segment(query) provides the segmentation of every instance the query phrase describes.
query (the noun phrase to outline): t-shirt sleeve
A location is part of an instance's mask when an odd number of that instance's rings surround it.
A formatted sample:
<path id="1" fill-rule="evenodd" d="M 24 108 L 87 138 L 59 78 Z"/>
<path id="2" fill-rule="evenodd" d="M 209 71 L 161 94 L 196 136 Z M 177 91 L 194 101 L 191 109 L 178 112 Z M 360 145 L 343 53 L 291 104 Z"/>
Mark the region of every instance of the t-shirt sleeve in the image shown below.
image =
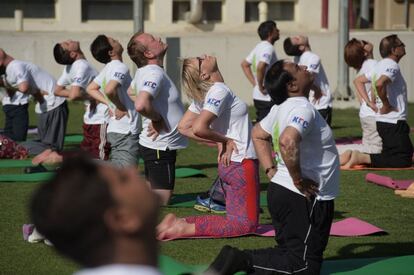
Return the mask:
<path id="1" fill-rule="evenodd" d="M 91 79 L 90 80 L 90 75 L 88 75 L 88 68 L 85 66 L 84 68 L 83 66 L 76 69 L 74 74 L 73 81 L 71 84 L 73 86 L 78 86 L 84 89 L 87 87 Z"/>
<path id="2" fill-rule="evenodd" d="M 391 81 L 394 81 L 400 69 L 397 63 L 388 63 L 388 62 L 384 64 L 379 68 L 380 70 L 378 74 L 378 78 L 382 76 L 383 75 L 387 76 Z"/>
<path id="3" fill-rule="evenodd" d="M 126 83 L 128 78 L 127 76 L 129 73 L 129 71 L 127 67 L 122 65 L 118 66 L 117 66 L 112 70 L 109 81 L 113 80 L 117 81 L 120 85 L 127 85 L 130 83 Z"/>
<path id="4" fill-rule="evenodd" d="M 105 77 L 105 73 L 103 69 L 94 79 L 93 82 L 100 86 L 102 89 L 103 83 L 103 81 Z"/>
<path id="5" fill-rule="evenodd" d="M 228 99 L 230 95 L 225 89 L 221 89 L 213 86 L 208 92 L 205 98 L 203 109 L 208 111 L 218 116 L 226 109 L 230 107 L 227 106 Z"/>
<path id="6" fill-rule="evenodd" d="M 163 74 L 157 71 L 149 71 L 145 72 L 141 72 L 143 73 L 137 86 L 136 87 L 138 92 L 143 91 L 147 92 L 153 96 L 155 98 L 158 94 L 160 89 L 161 83 L 162 85 Z"/>
<path id="7" fill-rule="evenodd" d="M 269 112 L 265 118 L 264 118 L 259 122 L 262 129 L 269 134 L 272 134 L 274 126 L 275 122 L 276 124 L 278 106 L 276 105 L 274 105 Z"/>
<path id="8" fill-rule="evenodd" d="M 200 114 L 202 110 L 202 104 L 200 104 L 196 102 L 193 100 L 188 109 L 190 111 L 197 114 Z"/>
<path id="9" fill-rule="evenodd" d="M 259 62 L 263 62 L 269 65 L 271 63 L 273 52 L 273 47 L 263 47 L 258 55 L 258 60 Z"/>
<path id="10" fill-rule="evenodd" d="M 57 85 L 62 86 L 67 86 L 71 84 L 70 81 L 69 75 L 66 70 L 66 66 L 63 70 L 63 71 L 57 82 Z"/>
<path id="11" fill-rule="evenodd" d="M 302 137 L 306 135 L 310 130 L 312 127 L 314 123 L 315 116 L 313 111 L 309 108 L 303 107 L 297 107 L 299 108 L 294 108 L 290 113 L 287 120 L 286 127 L 290 126 L 295 128 L 299 132 Z"/>
<path id="12" fill-rule="evenodd" d="M 320 69 L 320 58 L 318 56 L 314 55 L 310 56 L 305 65 L 307 66 L 307 70 L 310 72 L 317 73 L 319 73 Z"/>
<path id="13" fill-rule="evenodd" d="M 253 62 L 254 56 L 254 51 L 255 50 L 251 51 L 247 57 L 244 59 L 250 64 L 254 63 Z"/>
<path id="14" fill-rule="evenodd" d="M 17 86 L 23 82 L 28 81 L 30 81 L 30 76 L 28 70 L 26 70 L 24 66 L 19 64 L 19 65 L 15 67 L 12 75 L 13 75 L 12 79 L 10 84 L 15 85 Z"/>

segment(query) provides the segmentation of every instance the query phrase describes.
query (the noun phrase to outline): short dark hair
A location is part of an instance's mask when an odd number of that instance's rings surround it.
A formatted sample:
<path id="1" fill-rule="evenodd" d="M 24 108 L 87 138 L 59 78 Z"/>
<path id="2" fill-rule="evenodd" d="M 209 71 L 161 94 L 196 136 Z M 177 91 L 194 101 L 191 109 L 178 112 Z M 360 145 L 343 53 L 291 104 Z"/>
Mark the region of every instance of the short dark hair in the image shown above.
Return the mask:
<path id="1" fill-rule="evenodd" d="M 295 79 L 289 72 L 284 69 L 284 65 L 285 61 L 283 60 L 279 60 L 272 65 L 267 72 L 265 76 L 264 86 L 267 91 L 275 104 L 279 105 L 285 101 L 288 97 L 287 84 L 291 81 Z"/>
<path id="2" fill-rule="evenodd" d="M 148 61 L 144 54 L 146 50 L 145 46 L 141 43 L 136 41 L 134 39 L 144 33 L 142 32 L 136 32 L 131 38 L 128 44 L 127 48 L 128 54 L 131 60 L 136 64 L 138 68 L 140 68 L 148 64 Z"/>
<path id="3" fill-rule="evenodd" d="M 113 253 L 113 240 L 104 221 L 104 214 L 106 210 L 115 204 L 106 179 L 101 176 L 98 165 L 89 158 L 78 155 L 65 160 L 52 179 L 40 186 L 34 193 L 31 200 L 30 209 L 31 218 L 37 230 L 49 240 L 59 252 L 85 266 L 91 267 L 100 265 L 110 260 L 114 255 L 107 253 Z"/>
<path id="4" fill-rule="evenodd" d="M 269 34 L 273 31 L 276 26 L 276 24 L 274 21 L 268 20 L 269 21 L 262 22 L 259 26 L 257 31 L 259 36 L 261 40 L 266 40 L 269 36 Z"/>
<path id="5" fill-rule="evenodd" d="M 287 37 L 284 41 L 283 45 L 285 53 L 290 56 L 299 56 L 303 53 L 299 50 L 300 45 L 295 45 L 292 43 L 292 39 L 289 37 Z"/>
<path id="6" fill-rule="evenodd" d="M 62 47 L 60 43 L 56 43 L 53 50 L 54 57 L 57 63 L 63 65 L 71 65 L 74 61 L 70 56 L 70 52 L 66 50 Z"/>
<path id="7" fill-rule="evenodd" d="M 112 50 L 113 48 L 109 42 L 108 37 L 102 34 L 97 36 L 90 46 L 90 50 L 94 58 L 101 63 L 105 64 L 110 62 L 111 58 L 108 52 Z"/>
<path id="8" fill-rule="evenodd" d="M 392 34 L 392 35 L 387 36 L 382 39 L 379 46 L 379 51 L 382 58 L 385 58 L 391 55 L 393 49 L 397 46 L 398 46 L 397 41 L 398 40 L 399 40 L 398 36 L 396 34 Z"/>
<path id="9" fill-rule="evenodd" d="M 346 45 L 344 51 L 344 57 L 345 61 L 348 65 L 348 66 L 352 67 L 357 70 L 361 69 L 363 62 L 368 58 L 365 56 L 365 52 L 360 40 L 353 38 Z"/>

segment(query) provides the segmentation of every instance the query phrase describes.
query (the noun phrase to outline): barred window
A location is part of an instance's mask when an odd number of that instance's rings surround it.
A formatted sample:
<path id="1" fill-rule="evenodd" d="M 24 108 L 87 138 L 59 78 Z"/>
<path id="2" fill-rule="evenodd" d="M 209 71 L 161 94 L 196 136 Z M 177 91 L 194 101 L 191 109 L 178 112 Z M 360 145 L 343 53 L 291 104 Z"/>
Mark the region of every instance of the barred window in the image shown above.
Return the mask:
<path id="1" fill-rule="evenodd" d="M 55 18 L 55 0 L 0 0 L 0 18 L 14 18 L 14 10 L 18 9 L 22 10 L 25 18 Z"/>

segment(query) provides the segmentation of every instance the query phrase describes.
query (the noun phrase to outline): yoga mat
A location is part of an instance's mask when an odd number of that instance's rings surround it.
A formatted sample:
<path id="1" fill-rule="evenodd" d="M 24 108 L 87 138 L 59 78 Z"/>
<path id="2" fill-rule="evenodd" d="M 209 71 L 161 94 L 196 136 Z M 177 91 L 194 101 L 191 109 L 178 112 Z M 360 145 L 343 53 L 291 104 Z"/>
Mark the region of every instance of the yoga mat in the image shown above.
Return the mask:
<path id="1" fill-rule="evenodd" d="M 350 237 L 361 236 L 365 236 L 374 234 L 379 233 L 385 233 L 385 231 L 380 228 L 366 222 L 357 218 L 352 217 L 336 222 L 332 223 L 330 234 L 331 236 Z M 275 231 L 272 225 L 259 225 L 255 232 L 230 236 L 223 237 L 219 236 L 199 236 L 185 237 L 166 239 L 161 241 L 169 241 L 179 239 L 201 239 L 208 238 L 212 239 L 217 238 L 229 238 L 245 236 L 250 235 L 254 235 L 264 237 L 275 237 Z"/>
<path id="2" fill-rule="evenodd" d="M 336 145 L 340 145 L 355 144 L 362 144 L 362 140 L 361 137 L 342 137 L 344 138 L 339 138 L 335 139 L 335 141 Z"/>
<path id="3" fill-rule="evenodd" d="M 40 172 L 42 173 L 22 174 L 6 174 L 0 175 L 0 182 L 35 182 L 44 181 L 50 179 L 54 174 L 54 172 Z"/>
<path id="4" fill-rule="evenodd" d="M 175 177 L 178 178 L 183 178 L 197 176 L 206 176 L 204 172 L 200 170 L 192 168 L 177 168 L 175 171 Z"/>
<path id="5" fill-rule="evenodd" d="M 81 143 L 83 140 L 83 135 L 66 135 L 64 139 L 64 143 Z"/>
<path id="6" fill-rule="evenodd" d="M 175 194 L 170 201 L 168 207 L 177 208 L 191 208 L 194 206 L 197 195 L 198 194 Z M 265 207 L 263 206 L 267 206 L 267 193 L 264 192 L 260 194 L 260 206 Z"/>
<path id="7" fill-rule="evenodd" d="M 392 171 L 409 170 L 414 170 L 414 166 L 403 168 L 383 168 L 369 167 L 365 165 L 357 165 L 350 168 L 346 169 L 342 167 L 341 166 L 341 170 L 346 171 L 366 170 L 377 170 Z"/>
<path id="8" fill-rule="evenodd" d="M 393 180 L 391 177 L 383 176 L 373 173 L 369 173 L 365 176 L 365 180 L 372 183 L 389 188 L 396 190 L 406 190 L 413 182 L 414 184 L 414 179 L 408 180 Z"/>
<path id="9" fill-rule="evenodd" d="M 350 217 L 340 221 L 332 223 L 330 234 L 332 236 L 344 236 L 342 237 L 351 236 L 365 236 L 374 234 L 379 233 L 385 233 L 384 230 L 369 223 L 354 217 Z"/>
<path id="10" fill-rule="evenodd" d="M 414 255 L 405 256 L 386 258 L 362 258 L 339 260 L 325 260 L 322 265 L 321 275 L 326 275 L 330 274 L 339 275 L 370 275 L 374 274 L 379 275 L 410 275 L 414 274 Z M 189 265 L 181 263 L 166 255 L 162 255 L 158 258 L 161 273 L 167 275 L 190 274 L 198 274 L 207 269 L 208 264 L 202 265 Z"/>
<path id="11" fill-rule="evenodd" d="M 33 182 L 44 181 L 50 179 L 54 172 L 40 172 L 42 173 L 22 174 L 8 174 L 0 175 L 0 182 Z M 204 175 L 204 173 L 200 170 L 189 168 L 180 168 L 176 169 L 176 178 L 191 177 L 191 176 L 200 175 Z"/>
<path id="12" fill-rule="evenodd" d="M 22 168 L 30 166 L 33 166 L 31 160 L 31 159 L 18 160 L 8 159 L 1 159 L 0 162 L 0 168 Z"/>

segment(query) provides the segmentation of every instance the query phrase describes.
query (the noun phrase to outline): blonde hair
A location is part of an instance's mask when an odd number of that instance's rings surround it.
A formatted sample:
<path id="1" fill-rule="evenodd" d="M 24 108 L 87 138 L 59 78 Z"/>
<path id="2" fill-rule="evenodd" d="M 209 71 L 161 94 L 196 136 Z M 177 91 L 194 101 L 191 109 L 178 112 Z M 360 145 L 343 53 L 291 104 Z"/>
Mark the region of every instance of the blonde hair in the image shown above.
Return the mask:
<path id="1" fill-rule="evenodd" d="M 213 84 L 211 82 L 201 79 L 199 69 L 194 66 L 191 62 L 191 58 L 182 59 L 182 73 L 181 77 L 182 81 L 183 89 L 186 94 L 189 98 L 199 102 L 203 102 L 206 94 Z"/>

